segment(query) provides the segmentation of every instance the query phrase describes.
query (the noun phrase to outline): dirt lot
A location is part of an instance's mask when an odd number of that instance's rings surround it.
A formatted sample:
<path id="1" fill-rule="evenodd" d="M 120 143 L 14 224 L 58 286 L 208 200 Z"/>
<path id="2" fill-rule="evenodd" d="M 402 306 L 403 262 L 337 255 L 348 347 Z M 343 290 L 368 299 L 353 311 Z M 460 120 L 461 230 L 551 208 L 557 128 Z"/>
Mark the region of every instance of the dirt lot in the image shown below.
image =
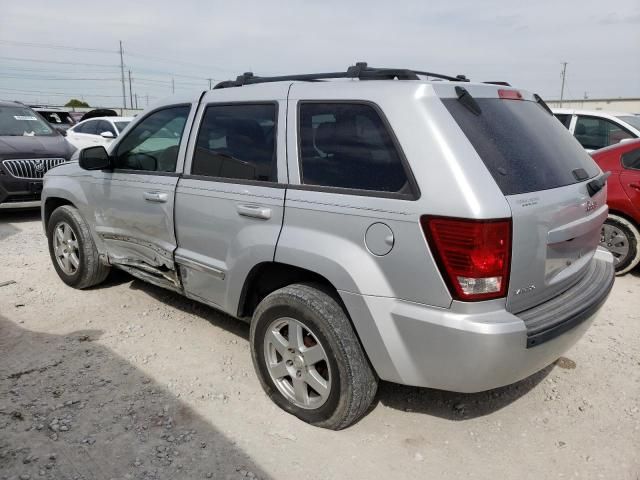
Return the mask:
<path id="1" fill-rule="evenodd" d="M 104 286 L 88 291 L 75 291 L 59 281 L 51 265 L 37 212 L 13 213 L 0 213 L 0 282 L 16 281 L 0 288 L 0 479 L 125 479 L 258 478 L 262 479 L 513 478 L 526 479 L 569 478 L 640 479 L 640 276 L 638 272 L 618 279 L 608 303 L 586 336 L 555 365 L 516 385 L 480 394 L 466 395 L 382 384 L 373 411 L 358 424 L 340 433 L 311 428 L 276 408 L 262 393 L 250 361 L 247 326 L 213 310 L 116 272 Z"/>

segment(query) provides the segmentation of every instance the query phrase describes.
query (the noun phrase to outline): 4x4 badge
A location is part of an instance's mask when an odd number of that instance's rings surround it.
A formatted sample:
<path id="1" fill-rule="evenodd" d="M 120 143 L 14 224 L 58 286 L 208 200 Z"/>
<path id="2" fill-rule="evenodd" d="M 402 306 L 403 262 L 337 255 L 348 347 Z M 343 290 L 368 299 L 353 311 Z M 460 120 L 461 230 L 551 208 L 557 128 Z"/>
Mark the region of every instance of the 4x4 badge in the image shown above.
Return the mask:
<path id="1" fill-rule="evenodd" d="M 589 200 L 588 199 L 585 205 L 585 209 L 587 213 L 594 211 L 597 207 L 597 202 Z"/>

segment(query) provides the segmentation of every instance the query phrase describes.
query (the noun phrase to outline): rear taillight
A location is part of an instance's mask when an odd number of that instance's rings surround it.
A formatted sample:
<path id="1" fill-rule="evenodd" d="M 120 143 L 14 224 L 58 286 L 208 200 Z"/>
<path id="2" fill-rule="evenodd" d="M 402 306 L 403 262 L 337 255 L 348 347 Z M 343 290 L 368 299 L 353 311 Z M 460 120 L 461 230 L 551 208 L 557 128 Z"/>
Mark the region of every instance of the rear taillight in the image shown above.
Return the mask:
<path id="1" fill-rule="evenodd" d="M 454 218 L 422 216 L 421 223 L 424 233 L 453 297 L 458 300 L 473 301 L 504 297 L 507 291 L 510 265 L 511 243 L 511 219 L 487 220 L 473 220 Z"/>
<path id="2" fill-rule="evenodd" d="M 498 91 L 498 95 L 500 99 L 520 100 L 524 100 L 522 95 L 519 91 L 515 90 L 505 89 L 499 89 Z"/>

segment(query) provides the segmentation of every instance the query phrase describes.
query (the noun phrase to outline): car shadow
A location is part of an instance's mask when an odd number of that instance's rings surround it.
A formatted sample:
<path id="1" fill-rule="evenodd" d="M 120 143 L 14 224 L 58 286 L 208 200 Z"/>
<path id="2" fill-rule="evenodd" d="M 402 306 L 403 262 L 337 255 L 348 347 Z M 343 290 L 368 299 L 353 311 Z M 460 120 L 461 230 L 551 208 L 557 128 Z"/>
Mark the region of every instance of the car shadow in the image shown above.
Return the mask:
<path id="1" fill-rule="evenodd" d="M 98 342 L 103 332 L 96 330 L 85 330 L 59 335 L 36 332 L 22 328 L 6 318 L 0 316 L 0 413 L 0 470 L 6 478 L 75 478 L 91 479 L 104 478 L 202 479 L 207 478 L 269 478 L 267 474 L 235 443 L 176 396 L 126 360 Z"/>
<path id="2" fill-rule="evenodd" d="M 548 376 L 554 367 L 555 363 L 524 379 L 511 385 L 478 393 L 460 393 L 424 388 L 407 386 L 385 382 L 380 383 L 377 396 L 377 401 L 385 406 L 398 410 L 415 412 L 455 421 L 460 421 L 472 419 L 489 415 L 513 403 L 533 389 Z"/>
<path id="3" fill-rule="evenodd" d="M 544 369 L 512 385 L 479 393 L 465 394 L 432 389 L 405 386 L 381 381 L 372 410 L 378 403 L 394 409 L 421 413 L 455 421 L 465 420 L 485 416 L 504 408 L 526 394 L 544 380 L 554 367 L 553 363 Z M 131 282 L 130 288 L 142 291 L 156 300 L 187 313 L 196 315 L 213 325 L 230 332 L 248 341 L 249 337 L 249 325 L 217 310 L 172 292 L 136 279 Z M 132 278 L 125 274 L 126 278 Z"/>
<path id="4" fill-rule="evenodd" d="M 3 240 L 12 236 L 21 231 L 19 230 L 21 229 L 14 225 L 22 223 L 37 221 L 40 219 L 40 209 L 33 210 L 29 209 L 13 210 L 8 210 L 2 209 L 0 212 L 0 240 Z"/>
<path id="5" fill-rule="evenodd" d="M 122 271 L 127 276 L 129 280 L 133 279 L 129 287 L 133 290 L 138 290 L 143 292 L 156 300 L 181 311 L 187 313 L 194 315 L 245 340 L 249 340 L 249 324 L 211 307 L 194 300 L 188 298 L 175 292 L 153 285 L 130 276 Z M 120 277 L 120 270 L 116 275 L 116 281 Z"/>

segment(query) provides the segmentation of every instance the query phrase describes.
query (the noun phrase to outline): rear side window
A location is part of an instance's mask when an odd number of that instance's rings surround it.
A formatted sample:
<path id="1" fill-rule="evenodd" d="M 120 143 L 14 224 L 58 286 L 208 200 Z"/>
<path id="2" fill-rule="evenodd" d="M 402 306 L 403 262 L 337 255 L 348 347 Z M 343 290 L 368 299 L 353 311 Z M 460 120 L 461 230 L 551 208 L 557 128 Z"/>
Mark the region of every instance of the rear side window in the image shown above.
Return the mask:
<path id="1" fill-rule="evenodd" d="M 623 154 L 621 158 L 623 167 L 629 169 L 636 170 L 640 170 L 640 148 L 635 150 L 630 151 Z"/>
<path id="2" fill-rule="evenodd" d="M 374 107 L 368 104 L 354 103 L 328 103 L 302 102 L 299 107 L 299 130 L 301 179 L 303 184 L 347 189 L 406 194 L 412 193 L 400 154 L 393 140 L 391 133 Z"/>
<path id="3" fill-rule="evenodd" d="M 504 194 L 511 195 L 561 187 L 578 182 L 575 170 L 584 169 L 590 178 L 596 176 L 599 170 L 595 163 L 564 127 L 535 102 L 529 101 L 480 98 L 475 99 L 481 111 L 478 115 L 467 108 L 456 98 L 446 98 L 443 102 L 479 155 Z"/>
<path id="4" fill-rule="evenodd" d="M 104 132 L 109 132 L 116 136 L 116 133 L 114 128 L 110 122 L 103 120 L 101 120 L 98 125 L 98 134 L 102 134 Z"/>
<path id="5" fill-rule="evenodd" d="M 574 134 L 576 138 L 584 148 L 596 150 L 602 148 L 618 143 L 623 139 L 634 138 L 630 133 L 615 123 L 609 120 L 597 117 L 579 116 L 576 123 Z"/>
<path id="6" fill-rule="evenodd" d="M 276 155 L 276 136 L 277 110 L 275 104 L 237 104 L 235 105 L 209 105 L 204 114 L 198 135 L 192 165 L 191 174 L 195 175 L 242 180 L 277 182 Z"/>
<path id="7" fill-rule="evenodd" d="M 78 133 L 89 134 L 97 134 L 97 129 L 98 121 L 88 121 L 86 122 L 81 124 L 74 128 L 74 131 Z"/>

